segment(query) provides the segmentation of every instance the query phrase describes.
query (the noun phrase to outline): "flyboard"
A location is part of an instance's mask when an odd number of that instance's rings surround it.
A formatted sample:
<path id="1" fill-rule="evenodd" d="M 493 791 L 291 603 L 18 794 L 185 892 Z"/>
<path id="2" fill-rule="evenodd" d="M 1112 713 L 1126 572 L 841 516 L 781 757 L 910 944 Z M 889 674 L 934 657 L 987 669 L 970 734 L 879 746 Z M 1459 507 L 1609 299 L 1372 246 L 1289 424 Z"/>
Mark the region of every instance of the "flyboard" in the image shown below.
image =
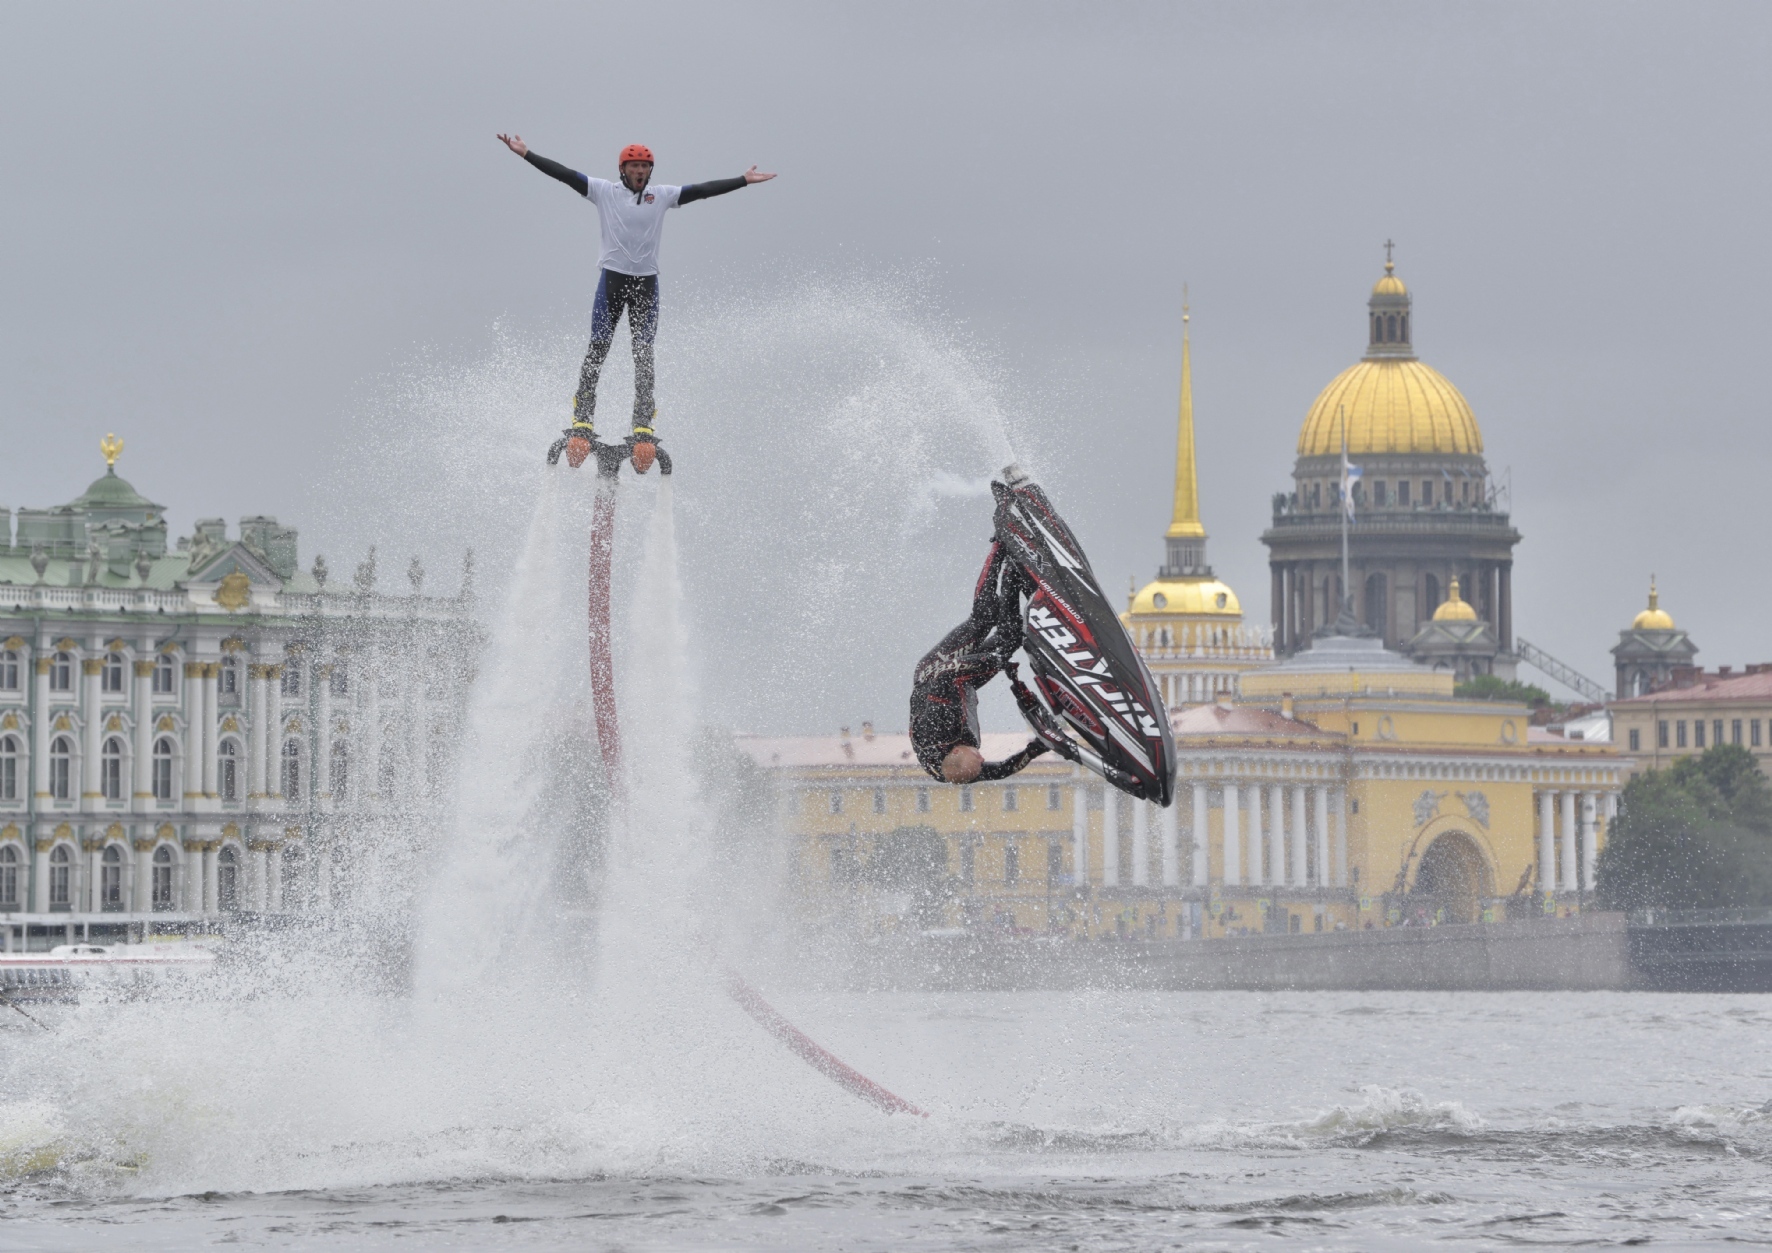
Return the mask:
<path id="1" fill-rule="evenodd" d="M 1020 630 L 1007 633 L 1002 643 L 1004 671 L 1033 734 L 1052 751 L 1091 770 L 1133 797 L 1167 807 L 1173 800 L 1176 757 L 1172 733 L 1160 691 L 1112 605 L 1100 587 L 1080 543 L 1041 488 L 1013 463 L 991 485 L 995 497 L 994 538 L 1018 570 Z M 1020 648 L 1034 679 L 1032 690 L 1021 682 L 1008 655 Z"/>
<path id="2" fill-rule="evenodd" d="M 589 658 L 593 709 L 599 747 L 613 795 L 620 804 L 623 788 L 621 729 L 616 701 L 611 645 L 610 587 L 616 501 L 620 467 L 633 453 L 632 439 L 616 444 L 591 443 L 598 470 L 588 565 Z M 906 1113 L 927 1117 L 925 1112 L 859 1073 L 791 1023 L 736 971 L 721 963 L 727 994 L 753 1019 L 794 1054 L 856 1096 L 888 1113 Z M 657 445 L 656 463 L 662 476 L 672 474 L 672 460 L 662 447 Z M 564 436 L 548 449 L 547 464 L 556 464 L 568 441 Z"/>

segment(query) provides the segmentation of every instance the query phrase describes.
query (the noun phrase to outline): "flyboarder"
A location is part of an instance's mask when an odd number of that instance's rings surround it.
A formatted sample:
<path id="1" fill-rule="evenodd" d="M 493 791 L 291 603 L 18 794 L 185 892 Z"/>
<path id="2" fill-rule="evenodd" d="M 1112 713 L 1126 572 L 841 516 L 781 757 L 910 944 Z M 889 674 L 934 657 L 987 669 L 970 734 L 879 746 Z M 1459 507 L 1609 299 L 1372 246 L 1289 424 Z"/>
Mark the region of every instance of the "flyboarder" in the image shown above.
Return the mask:
<path id="1" fill-rule="evenodd" d="M 598 208 L 601 230 L 600 275 L 593 308 L 591 337 L 574 402 L 573 423 L 565 432 L 568 463 L 577 468 L 588 457 L 595 438 L 593 422 L 596 390 L 601 367 L 612 346 L 617 323 L 625 310 L 628 318 L 635 366 L 635 404 L 633 413 L 632 456 L 635 469 L 644 474 L 656 456 L 653 343 L 658 322 L 658 256 L 664 211 L 775 178 L 776 174 L 759 172 L 755 165 L 738 177 L 682 186 L 650 184 L 655 161 L 649 147 L 629 143 L 618 155 L 620 184 L 588 176 L 532 152 L 519 135 L 497 135 L 510 150 L 546 174 L 570 186 Z"/>

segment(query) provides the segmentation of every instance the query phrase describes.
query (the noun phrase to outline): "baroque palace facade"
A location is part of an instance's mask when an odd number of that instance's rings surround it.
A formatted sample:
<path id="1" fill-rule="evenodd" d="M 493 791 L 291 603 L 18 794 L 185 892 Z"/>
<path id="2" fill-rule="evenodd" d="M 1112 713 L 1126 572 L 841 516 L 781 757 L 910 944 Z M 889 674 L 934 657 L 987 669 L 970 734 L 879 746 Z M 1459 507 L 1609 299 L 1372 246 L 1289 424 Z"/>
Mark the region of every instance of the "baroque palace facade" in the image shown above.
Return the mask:
<path id="1" fill-rule="evenodd" d="M 54 938 L 118 938 L 192 926 L 229 911 L 283 912 L 330 904 L 345 893 L 357 839 L 371 828 L 433 820 L 478 635 L 471 621 L 471 557 L 456 597 L 424 596 L 417 559 L 408 572 L 410 596 L 377 592 L 374 549 L 348 585 L 332 579 L 320 558 L 307 573 L 298 568 L 296 531 L 268 517 L 244 517 L 233 539 L 220 519 L 198 521 L 194 534 L 169 548 L 164 512 L 114 472 L 121 441 L 105 438 L 106 473 L 67 506 L 19 510 L 0 547 L 0 944 L 41 947 Z"/>
<path id="2" fill-rule="evenodd" d="M 1274 555 L 1274 631 L 1244 625 L 1238 596 L 1208 566 L 1197 495 L 1190 350 L 1185 330 L 1173 517 L 1158 578 L 1133 592 L 1124 621 L 1163 687 L 1178 751 L 1177 803 L 1165 810 L 1130 800 L 1080 768 L 1046 757 L 1010 781 L 952 789 L 918 769 L 906 734 L 740 739 L 740 746 L 781 787 L 802 905 L 822 924 L 870 931 L 985 926 L 1022 933 L 1198 939 L 1257 933 L 1467 922 L 1578 910 L 1594 886 L 1595 865 L 1630 764 L 1607 742 L 1573 739 L 1533 726 L 1525 704 L 1457 699 L 1454 684 L 1474 673 L 1512 675 L 1511 551 L 1519 536 L 1493 506 L 1477 423 L 1457 389 L 1413 357 L 1409 295 L 1389 264 L 1371 299 L 1367 358 L 1331 384 L 1310 408 L 1299 436 L 1295 492 L 1277 502 L 1275 525 L 1262 537 Z M 1366 472 L 1350 540 L 1352 607 L 1342 601 L 1339 488 L 1342 431 Z M 1026 735 L 987 735 L 986 756 L 1007 756 Z"/>

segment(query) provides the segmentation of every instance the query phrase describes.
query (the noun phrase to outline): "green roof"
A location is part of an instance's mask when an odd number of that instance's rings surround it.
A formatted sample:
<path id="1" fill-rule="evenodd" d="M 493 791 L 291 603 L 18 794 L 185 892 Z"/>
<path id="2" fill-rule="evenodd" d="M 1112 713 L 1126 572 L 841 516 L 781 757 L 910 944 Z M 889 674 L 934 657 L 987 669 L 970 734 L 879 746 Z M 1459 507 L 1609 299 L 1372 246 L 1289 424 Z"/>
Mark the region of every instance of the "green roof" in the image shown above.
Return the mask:
<path id="1" fill-rule="evenodd" d="M 125 480 L 115 474 L 114 468 L 110 468 L 105 475 L 94 481 L 82 496 L 71 502 L 71 507 L 79 508 L 160 510 L 160 506 L 144 498 Z"/>

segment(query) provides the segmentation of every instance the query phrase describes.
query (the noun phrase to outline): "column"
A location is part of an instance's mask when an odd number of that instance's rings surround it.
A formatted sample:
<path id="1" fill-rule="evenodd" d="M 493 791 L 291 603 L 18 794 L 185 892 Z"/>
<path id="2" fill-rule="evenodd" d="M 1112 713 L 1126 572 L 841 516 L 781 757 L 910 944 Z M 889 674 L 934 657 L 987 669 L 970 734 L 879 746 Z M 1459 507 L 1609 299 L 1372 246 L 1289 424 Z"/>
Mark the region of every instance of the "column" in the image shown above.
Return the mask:
<path id="1" fill-rule="evenodd" d="M 282 680 L 284 665 L 266 665 L 264 724 L 265 753 L 264 758 L 264 791 L 268 797 L 282 798 L 281 758 L 282 742 Z"/>
<path id="2" fill-rule="evenodd" d="M 1243 882 L 1240 853 L 1242 836 L 1239 809 L 1239 789 L 1236 783 L 1227 782 L 1221 785 L 1223 808 L 1221 839 L 1223 870 L 1223 883 L 1227 886 L 1237 886 Z"/>
<path id="3" fill-rule="evenodd" d="M 1294 785 L 1292 789 L 1291 826 L 1292 885 L 1301 888 L 1309 886 L 1308 841 L 1306 814 L 1307 801 L 1306 788 L 1302 785 Z"/>
<path id="4" fill-rule="evenodd" d="M 353 770 L 357 759 L 361 761 L 359 781 L 352 785 L 354 795 L 362 800 L 389 799 L 380 796 L 380 761 L 382 746 L 382 733 L 379 697 L 379 685 L 373 672 L 366 666 L 359 669 L 363 685 L 363 714 L 359 729 L 357 719 L 353 719 L 353 727 L 357 728 L 356 743 L 353 747 Z"/>
<path id="5" fill-rule="evenodd" d="M 1262 824 L 1262 804 L 1263 790 L 1260 784 L 1249 784 L 1245 793 L 1248 802 L 1247 845 L 1247 882 L 1253 886 L 1264 886 L 1268 881 L 1265 871 L 1263 850 L 1264 836 Z"/>
<path id="6" fill-rule="evenodd" d="M 99 912 L 101 908 L 100 891 L 100 871 L 104 839 L 96 834 L 88 834 L 86 845 L 85 880 L 77 900 L 89 912 Z"/>
<path id="7" fill-rule="evenodd" d="M 255 908 L 263 914 L 271 911 L 271 891 L 272 857 L 269 843 L 265 842 L 256 850 L 248 855 L 255 868 Z"/>
<path id="8" fill-rule="evenodd" d="M 1316 863 L 1317 870 L 1315 882 L 1318 887 L 1330 887 L 1335 881 L 1331 866 L 1328 812 L 1328 787 L 1321 785 L 1313 786 Z"/>
<path id="9" fill-rule="evenodd" d="M 310 765 L 312 776 L 312 794 L 322 807 L 329 807 L 332 789 L 330 774 L 332 724 L 331 701 L 331 666 L 321 666 L 314 669 L 313 680 L 315 686 L 314 703 L 316 726 L 310 740 L 313 745 L 314 758 Z"/>
<path id="10" fill-rule="evenodd" d="M 248 687 L 248 730 L 246 795 L 249 801 L 256 801 L 265 796 L 269 790 L 264 767 L 267 738 L 266 720 L 268 715 L 267 694 L 268 666 L 252 663 L 247 665 Z"/>
<path id="11" fill-rule="evenodd" d="M 1179 851 L 1178 810 L 1180 797 L 1176 796 L 1171 805 L 1161 811 L 1161 863 L 1162 883 L 1165 888 L 1179 887 L 1181 882 Z"/>
<path id="12" fill-rule="evenodd" d="M 51 718 L 49 700 L 49 676 L 53 654 L 40 647 L 35 664 L 35 696 L 32 729 L 33 748 L 32 755 L 32 789 L 37 807 L 42 808 L 49 801 L 49 780 L 48 765 Z"/>
<path id="13" fill-rule="evenodd" d="M 429 757 L 428 714 L 423 692 L 423 682 L 416 672 L 410 685 L 410 749 L 408 795 L 414 803 L 423 803 L 428 796 L 429 787 L 428 772 Z"/>
<path id="14" fill-rule="evenodd" d="M 1268 789 L 1268 830 L 1269 864 L 1266 882 L 1277 887 L 1286 885 L 1285 788 L 1278 784 L 1271 784 Z"/>
<path id="15" fill-rule="evenodd" d="M 183 666 L 184 683 L 182 692 L 185 728 L 183 758 L 183 796 L 187 802 L 203 796 L 203 738 L 202 731 L 204 703 L 203 690 L 203 675 L 205 667 L 200 662 L 188 661 Z"/>
<path id="16" fill-rule="evenodd" d="M 1562 814 L 1562 855 L 1559 876 L 1559 884 L 1563 891 L 1574 891 L 1578 882 L 1576 794 L 1572 791 L 1564 791 L 1560 794 Z"/>
<path id="17" fill-rule="evenodd" d="M 1581 882 L 1584 890 L 1590 892 L 1595 891 L 1598 847 L 1596 819 L 1599 795 L 1591 791 L 1582 794 L 1580 814 L 1582 866 Z"/>
<path id="18" fill-rule="evenodd" d="M 268 846 L 265 854 L 267 863 L 267 912 L 283 912 L 282 858 L 281 845 L 273 844 Z"/>
<path id="19" fill-rule="evenodd" d="M 102 810 L 103 798 L 100 789 L 100 750 L 102 727 L 102 714 L 100 698 L 100 675 L 104 664 L 102 657 L 88 657 L 81 662 L 81 702 L 83 722 L 84 757 L 81 770 L 80 794 L 82 811 L 95 812 Z"/>
<path id="20" fill-rule="evenodd" d="M 1276 652 L 1289 652 L 1290 644 L 1284 610 L 1284 594 L 1281 565 L 1272 566 L 1272 577 L 1271 600 L 1273 624 L 1276 637 Z"/>
<path id="21" fill-rule="evenodd" d="M 1134 799 L 1131 803 L 1132 815 L 1132 858 L 1131 879 L 1134 886 L 1145 887 L 1149 885 L 1149 804 Z"/>
<path id="22" fill-rule="evenodd" d="M 1499 644 L 1502 652 L 1512 652 L 1511 561 L 1503 563 L 1499 566 L 1499 589 L 1500 619 Z"/>
<path id="23" fill-rule="evenodd" d="M 137 660 L 134 664 L 133 716 L 134 720 L 134 776 L 132 808 L 137 813 L 151 812 L 154 804 L 152 793 L 152 749 L 154 734 L 154 721 L 152 705 L 152 676 L 155 663 L 151 655 L 147 660 Z"/>
<path id="24" fill-rule="evenodd" d="M 203 842 L 201 853 L 201 912 L 206 916 L 212 916 L 219 912 L 218 905 L 218 855 L 220 844 L 219 840 L 208 840 Z"/>
<path id="25" fill-rule="evenodd" d="M 1334 816 L 1334 842 L 1333 853 L 1334 885 L 1338 887 L 1349 886 L 1347 846 L 1347 817 L 1348 809 L 1346 788 L 1339 787 L 1334 790 L 1332 809 Z"/>
<path id="26" fill-rule="evenodd" d="M 1087 837 L 1089 777 L 1081 767 L 1074 767 L 1072 791 L 1073 802 L 1072 835 L 1073 885 L 1080 887 L 1089 884 L 1088 841 Z"/>
<path id="27" fill-rule="evenodd" d="M 1558 885 L 1554 822 L 1555 792 L 1542 789 L 1538 794 L 1539 806 L 1539 838 L 1538 861 L 1539 881 L 1538 886 L 1540 893 L 1555 893 Z"/>
<path id="28" fill-rule="evenodd" d="M 1104 886 L 1119 886 L 1118 789 L 1109 785 L 1103 788 L 1104 801 L 1102 831 L 1103 863 L 1102 880 Z"/>
<path id="29" fill-rule="evenodd" d="M 1192 828 L 1191 832 L 1192 870 L 1192 882 L 1194 886 L 1203 888 L 1209 886 L 1208 807 L 1208 797 L 1205 782 L 1196 781 L 1191 785 L 1192 797 Z"/>
<path id="30" fill-rule="evenodd" d="M 53 837 L 39 831 L 32 842 L 34 849 L 31 888 L 32 912 L 48 913 L 48 855 L 53 843 Z"/>
<path id="31" fill-rule="evenodd" d="M 201 665 L 201 775 L 203 796 L 210 799 L 218 798 L 217 760 L 219 699 L 218 695 L 219 663 L 212 662 Z"/>
<path id="32" fill-rule="evenodd" d="M 150 913 L 152 909 L 152 854 L 157 841 L 152 836 L 144 837 L 139 833 L 132 842 L 134 854 L 132 861 L 134 869 L 133 894 L 133 911 L 142 914 Z"/>

